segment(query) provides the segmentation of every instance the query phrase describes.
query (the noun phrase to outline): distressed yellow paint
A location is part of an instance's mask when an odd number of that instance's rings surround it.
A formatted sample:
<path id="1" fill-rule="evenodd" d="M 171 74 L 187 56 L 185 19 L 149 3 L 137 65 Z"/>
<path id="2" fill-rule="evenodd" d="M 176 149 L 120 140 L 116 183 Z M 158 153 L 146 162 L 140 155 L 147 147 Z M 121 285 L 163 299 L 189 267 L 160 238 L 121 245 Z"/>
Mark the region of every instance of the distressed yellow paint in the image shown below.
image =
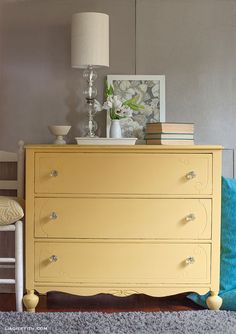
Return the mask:
<path id="1" fill-rule="evenodd" d="M 212 158 L 211 154 L 178 154 L 146 153 L 134 154 L 130 152 L 122 153 L 99 153 L 87 154 L 79 153 L 64 153 L 35 153 L 35 192 L 51 194 L 58 193 L 95 194 L 164 194 L 212 194 Z M 185 176 L 194 169 L 198 177 L 189 182 Z M 53 170 L 58 172 L 58 177 L 51 177 L 50 175 Z"/>
<path id="2" fill-rule="evenodd" d="M 79 242 L 73 243 L 65 242 L 36 242 L 35 247 L 35 282 L 78 282 L 86 284 L 97 284 L 101 282 L 108 284 L 112 283 L 127 284 L 125 283 L 156 284 L 166 284 L 171 282 L 180 283 L 209 283 L 210 279 L 210 244 L 164 244 L 157 242 L 137 242 L 133 241 L 125 242 Z M 194 256 L 196 264 L 192 265 L 186 263 L 186 259 L 190 256 Z M 53 263 L 49 261 L 52 254 L 57 256 L 57 261 Z M 74 266 L 71 265 L 74 259 Z"/>
<path id="3" fill-rule="evenodd" d="M 173 239 L 211 239 L 211 199 L 199 199 L 141 198 L 63 198 L 35 198 L 35 237 L 68 238 L 144 238 L 148 239 L 159 238 L 164 239 L 168 238 Z M 52 213 L 56 213 L 56 217 L 52 219 Z M 191 221 L 191 216 L 194 212 L 194 219 Z M 131 213 L 127 217 L 127 212 Z"/>
<path id="4" fill-rule="evenodd" d="M 220 233 L 221 153 L 221 146 L 130 146 L 28 145 L 26 149 L 26 288 L 30 290 L 35 289 L 42 293 L 52 290 L 88 295 L 100 293 L 110 293 L 121 296 L 137 293 L 144 293 L 155 296 L 164 296 L 187 291 L 195 291 L 201 293 L 211 290 L 212 294 L 209 304 L 211 308 L 219 308 L 218 292 L 219 287 Z M 190 257 L 194 257 L 195 262 L 189 265 L 186 261 Z"/>

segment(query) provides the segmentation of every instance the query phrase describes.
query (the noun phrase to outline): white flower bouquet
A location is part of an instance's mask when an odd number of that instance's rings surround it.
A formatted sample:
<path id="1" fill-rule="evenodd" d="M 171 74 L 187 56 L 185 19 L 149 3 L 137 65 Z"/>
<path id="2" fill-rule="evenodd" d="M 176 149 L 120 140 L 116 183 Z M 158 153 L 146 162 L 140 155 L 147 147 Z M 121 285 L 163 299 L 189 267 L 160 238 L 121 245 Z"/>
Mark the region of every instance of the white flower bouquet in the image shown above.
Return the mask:
<path id="1" fill-rule="evenodd" d="M 127 100 L 122 99 L 119 95 L 114 95 L 114 89 L 112 85 L 108 86 L 107 84 L 106 87 L 106 100 L 103 105 L 102 107 L 110 113 L 110 116 L 111 120 L 119 120 L 123 118 L 131 117 L 133 111 L 139 111 L 139 110 L 144 108 L 143 106 L 137 103 L 137 96 Z"/>

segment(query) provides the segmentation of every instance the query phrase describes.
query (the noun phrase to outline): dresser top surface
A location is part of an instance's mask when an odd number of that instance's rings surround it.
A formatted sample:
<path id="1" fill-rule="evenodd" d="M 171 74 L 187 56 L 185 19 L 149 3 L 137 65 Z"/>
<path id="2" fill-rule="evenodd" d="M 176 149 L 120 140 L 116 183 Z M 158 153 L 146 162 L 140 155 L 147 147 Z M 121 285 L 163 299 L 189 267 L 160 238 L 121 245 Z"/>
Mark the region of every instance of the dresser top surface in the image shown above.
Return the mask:
<path id="1" fill-rule="evenodd" d="M 46 144 L 34 144 L 32 145 L 25 145 L 26 150 L 31 150 L 41 152 L 95 152 L 93 151 L 100 152 L 111 152 L 109 151 L 118 152 L 162 152 L 167 152 L 178 151 L 182 152 L 185 151 L 193 151 L 191 152 L 200 151 L 212 151 L 221 150 L 224 148 L 219 145 L 86 145 L 68 144 L 64 145 Z"/>

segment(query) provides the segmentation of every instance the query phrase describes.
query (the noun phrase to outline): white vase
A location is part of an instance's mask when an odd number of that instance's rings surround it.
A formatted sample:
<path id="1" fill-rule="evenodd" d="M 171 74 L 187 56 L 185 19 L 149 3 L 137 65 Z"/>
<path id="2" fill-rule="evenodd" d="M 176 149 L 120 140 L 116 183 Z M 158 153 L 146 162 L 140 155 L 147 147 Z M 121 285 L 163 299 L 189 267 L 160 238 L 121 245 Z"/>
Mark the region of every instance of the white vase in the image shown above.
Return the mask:
<path id="1" fill-rule="evenodd" d="M 110 131 L 110 138 L 122 138 L 122 134 L 121 129 L 120 120 L 111 120 Z"/>

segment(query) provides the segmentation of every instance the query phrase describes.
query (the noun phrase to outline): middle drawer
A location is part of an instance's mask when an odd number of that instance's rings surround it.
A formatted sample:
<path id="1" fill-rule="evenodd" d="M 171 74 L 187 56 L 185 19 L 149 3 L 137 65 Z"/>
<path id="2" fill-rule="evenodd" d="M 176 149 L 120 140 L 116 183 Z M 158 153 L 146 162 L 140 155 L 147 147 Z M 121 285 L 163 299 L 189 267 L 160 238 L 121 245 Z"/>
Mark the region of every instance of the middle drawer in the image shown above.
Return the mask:
<path id="1" fill-rule="evenodd" d="M 153 199 L 111 198 L 35 198 L 35 236 L 43 238 L 127 238 L 152 239 L 152 238 L 165 239 L 211 239 L 211 199 Z"/>

